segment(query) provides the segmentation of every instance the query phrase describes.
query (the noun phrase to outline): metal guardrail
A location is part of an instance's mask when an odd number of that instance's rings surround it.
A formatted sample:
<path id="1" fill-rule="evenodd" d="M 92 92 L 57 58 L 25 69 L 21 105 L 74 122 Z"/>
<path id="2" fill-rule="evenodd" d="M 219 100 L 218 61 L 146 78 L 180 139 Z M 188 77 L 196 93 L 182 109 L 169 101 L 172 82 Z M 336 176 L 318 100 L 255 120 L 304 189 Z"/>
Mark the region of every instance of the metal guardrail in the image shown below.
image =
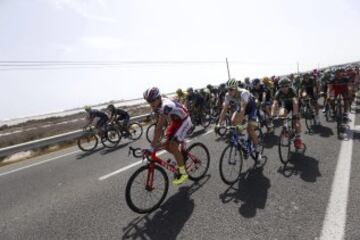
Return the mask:
<path id="1" fill-rule="evenodd" d="M 48 146 L 59 143 L 71 140 L 73 140 L 80 137 L 84 135 L 84 131 L 82 130 L 77 130 L 75 131 L 66 133 L 53 136 L 45 138 L 19 144 L 7 147 L 0 149 L 0 157 L 8 156 L 18 152 L 30 150 Z M 130 121 L 141 121 L 150 116 L 150 114 L 143 114 L 145 115 L 136 116 L 131 118 Z"/>

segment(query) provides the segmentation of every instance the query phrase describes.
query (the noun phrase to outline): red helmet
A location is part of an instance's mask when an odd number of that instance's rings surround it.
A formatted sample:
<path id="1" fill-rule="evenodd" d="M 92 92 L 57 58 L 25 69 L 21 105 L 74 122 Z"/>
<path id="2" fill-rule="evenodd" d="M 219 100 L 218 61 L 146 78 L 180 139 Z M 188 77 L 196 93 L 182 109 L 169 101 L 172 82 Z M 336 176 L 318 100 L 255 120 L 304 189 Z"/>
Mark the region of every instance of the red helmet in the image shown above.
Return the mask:
<path id="1" fill-rule="evenodd" d="M 158 88 L 157 87 L 153 87 L 148 89 L 143 93 L 143 98 L 148 102 L 153 102 L 155 100 L 160 97 L 160 92 Z"/>

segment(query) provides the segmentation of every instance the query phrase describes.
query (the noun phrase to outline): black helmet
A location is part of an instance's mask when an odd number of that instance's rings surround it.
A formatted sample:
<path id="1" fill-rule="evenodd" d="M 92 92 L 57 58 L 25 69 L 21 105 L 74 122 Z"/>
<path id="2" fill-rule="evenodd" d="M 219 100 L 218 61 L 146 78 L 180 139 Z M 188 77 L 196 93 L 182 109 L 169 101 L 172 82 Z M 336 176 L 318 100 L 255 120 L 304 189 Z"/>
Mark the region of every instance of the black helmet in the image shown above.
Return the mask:
<path id="1" fill-rule="evenodd" d="M 111 104 L 107 106 L 107 109 L 113 111 L 115 108 L 116 107 L 112 104 Z"/>

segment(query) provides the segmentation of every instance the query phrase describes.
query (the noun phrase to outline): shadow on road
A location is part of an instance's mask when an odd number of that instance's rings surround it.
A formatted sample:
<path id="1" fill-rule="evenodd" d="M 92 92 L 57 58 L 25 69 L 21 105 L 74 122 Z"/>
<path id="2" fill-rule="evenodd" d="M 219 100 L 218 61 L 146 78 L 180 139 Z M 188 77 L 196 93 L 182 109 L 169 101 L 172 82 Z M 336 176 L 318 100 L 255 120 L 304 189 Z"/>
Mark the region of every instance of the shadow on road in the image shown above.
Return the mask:
<path id="1" fill-rule="evenodd" d="M 122 239 L 139 239 L 166 240 L 177 239 L 178 234 L 179 234 L 187 221 L 192 215 L 195 205 L 194 201 L 190 196 L 199 189 L 210 179 L 210 175 L 206 175 L 202 180 L 189 186 L 180 187 L 178 192 L 173 195 L 157 210 L 153 213 L 149 213 L 142 217 L 138 217 L 131 221 L 124 229 L 124 234 Z"/>
<path id="2" fill-rule="evenodd" d="M 311 130 L 312 134 L 319 134 L 320 137 L 324 137 L 327 138 L 334 135 L 334 133 L 332 129 L 323 125 L 316 125 L 312 126 Z"/>
<path id="3" fill-rule="evenodd" d="M 195 131 L 194 129 L 194 131 L 190 136 L 190 138 L 194 138 L 199 136 L 205 133 L 206 133 L 206 129 L 202 129 L 200 130 Z"/>
<path id="4" fill-rule="evenodd" d="M 300 175 L 300 178 L 304 180 L 306 182 L 316 182 L 317 178 L 322 176 L 321 175 L 319 168 L 319 161 L 309 156 L 303 155 L 304 154 L 294 152 L 291 159 L 288 164 L 284 165 L 283 167 L 279 169 L 280 174 L 281 173 L 286 177 L 290 177 L 294 175 Z"/>
<path id="5" fill-rule="evenodd" d="M 119 145 L 114 148 L 108 148 L 101 152 L 102 155 L 105 155 L 113 152 L 123 148 L 127 146 L 131 143 L 135 141 L 131 141 L 129 142 L 123 143 Z"/>
<path id="6" fill-rule="evenodd" d="M 255 216 L 258 209 L 264 209 L 265 207 L 268 196 L 268 190 L 271 186 L 269 178 L 265 177 L 263 174 L 263 168 L 253 168 L 248 171 L 240 180 L 228 188 L 224 193 L 220 194 L 220 198 L 224 204 L 232 201 L 236 203 L 242 202 L 238 212 L 245 218 L 251 218 Z"/>
<path id="7" fill-rule="evenodd" d="M 84 152 L 80 154 L 77 155 L 76 159 L 78 159 L 78 160 L 86 157 L 96 153 L 104 149 L 104 147 L 100 147 L 90 152 Z"/>
<path id="8" fill-rule="evenodd" d="M 264 134 L 264 139 L 263 144 L 264 148 L 271 148 L 278 145 L 279 140 L 279 136 L 274 134 L 275 133 Z"/>

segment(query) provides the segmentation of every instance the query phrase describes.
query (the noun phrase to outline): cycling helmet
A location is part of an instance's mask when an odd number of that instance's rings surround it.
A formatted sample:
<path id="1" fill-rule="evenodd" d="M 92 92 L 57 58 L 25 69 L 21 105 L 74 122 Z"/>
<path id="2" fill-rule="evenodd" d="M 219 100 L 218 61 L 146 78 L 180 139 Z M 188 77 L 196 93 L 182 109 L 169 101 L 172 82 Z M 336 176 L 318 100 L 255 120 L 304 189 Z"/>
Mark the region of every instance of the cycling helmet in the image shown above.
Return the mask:
<path id="1" fill-rule="evenodd" d="M 221 89 L 225 89 L 226 88 L 226 84 L 224 83 L 223 83 L 219 85 L 220 90 Z"/>
<path id="2" fill-rule="evenodd" d="M 181 88 L 178 88 L 176 91 L 177 96 L 178 95 L 182 95 L 183 93 Z"/>
<path id="3" fill-rule="evenodd" d="M 263 77 L 262 81 L 263 81 L 264 84 L 269 84 L 271 80 L 267 77 Z"/>
<path id="4" fill-rule="evenodd" d="M 188 93 L 193 93 L 194 91 L 192 87 L 189 87 L 187 90 Z"/>
<path id="5" fill-rule="evenodd" d="M 107 109 L 111 111 L 114 111 L 115 107 L 114 104 L 111 104 L 107 106 Z"/>
<path id="6" fill-rule="evenodd" d="M 259 83 L 260 85 L 260 79 L 256 78 L 254 79 L 253 79 L 251 84 L 253 88 L 254 87 L 258 85 Z"/>
<path id="7" fill-rule="evenodd" d="M 286 86 L 288 85 L 289 87 L 290 83 L 290 80 L 286 77 L 282 78 L 279 82 L 279 86 L 281 87 Z"/>
<path id="8" fill-rule="evenodd" d="M 247 76 L 244 80 L 245 84 L 249 84 L 250 82 L 250 78 L 248 77 Z"/>
<path id="9" fill-rule="evenodd" d="M 91 106 L 86 105 L 85 107 L 84 105 L 84 110 L 87 112 L 91 111 Z"/>
<path id="10" fill-rule="evenodd" d="M 211 84 L 209 84 L 205 87 L 210 90 L 214 88 L 213 87 Z"/>
<path id="11" fill-rule="evenodd" d="M 232 78 L 233 79 L 228 80 L 227 84 L 226 84 L 228 89 L 236 89 L 238 87 L 238 83 L 237 83 L 236 79 Z"/>
<path id="12" fill-rule="evenodd" d="M 148 102 L 152 102 L 161 96 L 160 93 L 159 89 L 157 87 L 153 87 L 148 89 L 143 93 L 143 98 Z"/>

